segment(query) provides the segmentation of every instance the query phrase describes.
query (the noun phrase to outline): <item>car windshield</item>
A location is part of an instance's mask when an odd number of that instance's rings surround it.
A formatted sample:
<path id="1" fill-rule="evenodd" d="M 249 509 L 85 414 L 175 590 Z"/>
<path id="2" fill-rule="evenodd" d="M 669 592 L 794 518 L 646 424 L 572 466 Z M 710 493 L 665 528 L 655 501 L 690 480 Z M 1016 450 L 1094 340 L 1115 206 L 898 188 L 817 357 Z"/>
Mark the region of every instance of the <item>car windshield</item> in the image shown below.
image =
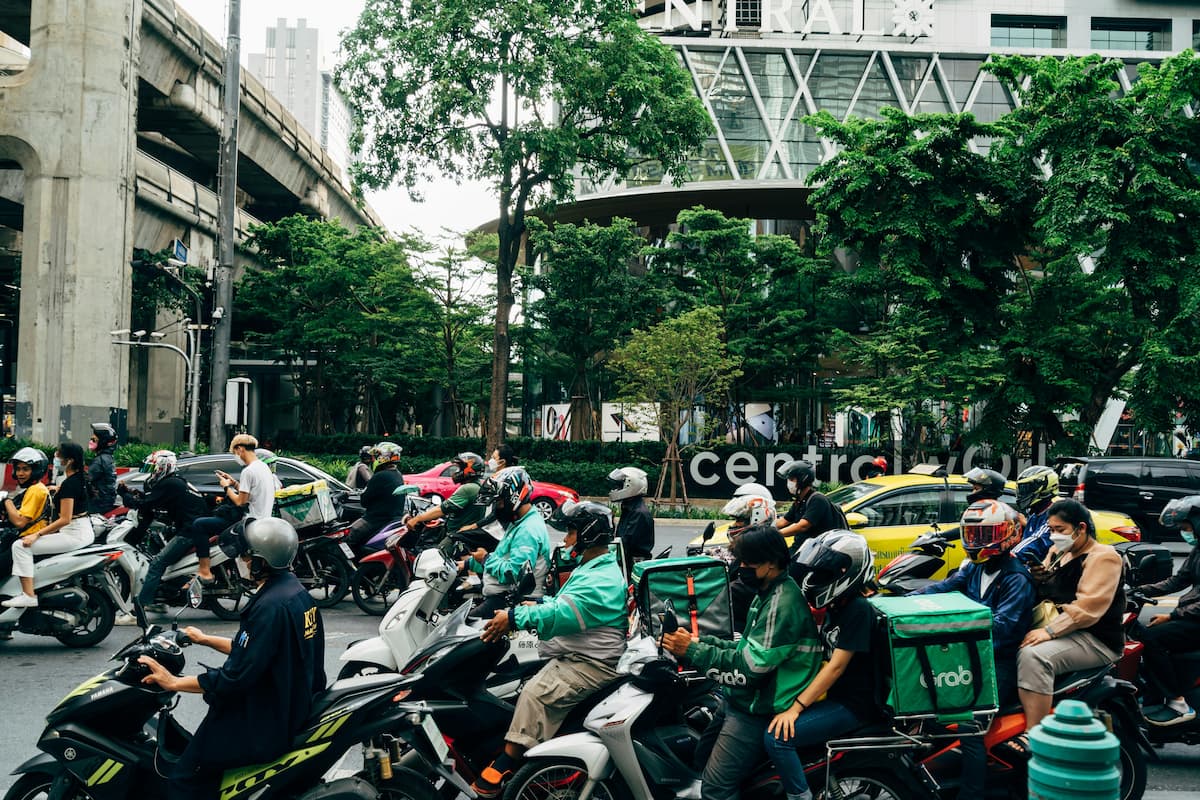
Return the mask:
<path id="1" fill-rule="evenodd" d="M 840 487 L 827 495 L 829 500 L 840 505 L 846 505 L 884 487 L 880 484 L 867 481 L 863 481 Z"/>

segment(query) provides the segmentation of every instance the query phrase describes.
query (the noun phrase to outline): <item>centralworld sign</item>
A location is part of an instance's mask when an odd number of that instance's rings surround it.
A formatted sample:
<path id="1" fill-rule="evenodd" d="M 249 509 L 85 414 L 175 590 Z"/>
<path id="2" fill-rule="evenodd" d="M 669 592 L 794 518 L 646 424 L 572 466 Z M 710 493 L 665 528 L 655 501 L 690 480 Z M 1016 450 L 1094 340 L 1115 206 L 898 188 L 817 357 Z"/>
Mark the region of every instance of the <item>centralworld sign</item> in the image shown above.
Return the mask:
<path id="1" fill-rule="evenodd" d="M 669 32 L 685 29 L 698 32 L 706 29 L 719 32 L 756 31 L 761 33 L 850 35 L 857 36 L 889 36 L 915 38 L 933 35 L 934 0 L 890 0 L 890 23 L 885 24 L 877 12 L 868 24 L 868 2 L 872 10 L 888 4 L 886 0 L 756 0 L 641 0 L 642 11 L 661 12 L 647 25 L 650 30 Z"/>

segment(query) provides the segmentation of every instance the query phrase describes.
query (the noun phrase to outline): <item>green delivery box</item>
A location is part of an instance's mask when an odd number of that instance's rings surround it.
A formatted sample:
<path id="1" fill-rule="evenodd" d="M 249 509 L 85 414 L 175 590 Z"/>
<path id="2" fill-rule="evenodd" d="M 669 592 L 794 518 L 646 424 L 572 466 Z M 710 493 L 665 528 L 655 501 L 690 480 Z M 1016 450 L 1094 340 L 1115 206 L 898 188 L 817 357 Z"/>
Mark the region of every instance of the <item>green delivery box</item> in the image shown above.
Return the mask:
<path id="1" fill-rule="evenodd" d="M 665 610 L 668 602 L 672 605 L 680 625 L 691 628 L 694 622 L 696 632 L 701 635 L 710 635 L 732 640 L 734 635 L 732 609 L 727 564 L 722 560 L 705 556 L 643 560 L 633 566 L 633 590 L 640 622 L 647 634 L 657 638 L 662 632 L 659 614 Z"/>
<path id="2" fill-rule="evenodd" d="M 326 482 L 320 480 L 311 483 L 287 487 L 275 492 L 274 515 L 286 520 L 298 530 L 309 527 L 324 525 L 337 519 L 337 512 L 333 502 L 331 493 Z"/>
<path id="3" fill-rule="evenodd" d="M 957 592 L 941 594 L 900 597 L 873 597 L 868 600 L 876 611 L 886 632 L 886 662 L 890 667 L 890 687 L 887 703 L 898 717 L 919 716 L 956 717 L 994 708 L 997 696 L 991 633 L 991 610 Z"/>

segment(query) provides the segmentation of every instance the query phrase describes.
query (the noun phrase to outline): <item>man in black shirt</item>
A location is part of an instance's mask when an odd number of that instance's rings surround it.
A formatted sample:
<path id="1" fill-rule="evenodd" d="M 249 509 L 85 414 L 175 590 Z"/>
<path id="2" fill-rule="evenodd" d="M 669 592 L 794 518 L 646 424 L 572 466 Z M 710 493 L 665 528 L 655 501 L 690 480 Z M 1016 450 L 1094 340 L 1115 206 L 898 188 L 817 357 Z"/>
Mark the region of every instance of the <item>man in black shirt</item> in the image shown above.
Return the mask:
<path id="1" fill-rule="evenodd" d="M 815 490 L 815 468 L 809 461 L 795 460 L 786 463 L 777 470 L 777 475 L 786 482 L 789 494 L 795 499 L 792 506 L 784 516 L 775 522 L 784 538 L 795 537 L 789 549 L 794 555 L 805 540 L 814 538 L 830 530 L 849 528 L 843 512 L 823 494 Z"/>
<path id="2" fill-rule="evenodd" d="M 396 492 L 404 485 L 404 478 L 398 469 L 402 448 L 393 442 L 381 442 L 372 449 L 375 460 L 375 471 L 360 497 L 364 510 L 363 517 L 352 525 L 349 537 L 349 544 L 359 558 L 363 555 L 366 543 L 385 526 L 392 522 L 403 518 L 405 510 L 404 495 Z"/>
<path id="3" fill-rule="evenodd" d="M 651 558 L 655 540 L 654 520 L 644 501 L 644 496 L 648 489 L 647 475 L 643 470 L 633 467 L 616 468 L 607 476 L 610 488 L 609 496 L 611 501 L 622 503 L 615 536 L 623 544 L 628 564 Z"/>
<path id="4" fill-rule="evenodd" d="M 220 668 L 209 668 L 197 677 L 175 676 L 148 655 L 139 659 L 151 672 L 142 682 L 157 684 L 168 691 L 202 693 L 210 709 L 169 776 L 168 796 L 175 800 L 209 800 L 218 796 L 222 772 L 232 767 L 267 762 L 285 753 L 311 713 L 313 695 L 325 689 L 323 623 L 308 591 L 289 570 L 298 548 L 298 537 L 290 524 L 278 518 L 253 519 L 241 533 L 236 527 L 222 534 L 221 549 L 239 564 L 239 571 L 259 586 L 242 614 L 239 630 L 232 639 L 207 635 L 192 626 L 184 630 L 193 643 L 205 645 L 230 656 Z"/>
<path id="5" fill-rule="evenodd" d="M 201 495 L 177 474 L 177 457 L 173 451 L 159 450 L 149 455 L 143 465 L 143 472 L 149 473 L 144 484 L 146 494 L 134 494 L 125 483 L 117 486 L 123 502 L 127 507 L 140 511 L 137 529 L 133 538 L 135 542 L 144 536 L 154 518 L 153 511 L 164 511 L 172 524 L 174 535 L 151 564 L 138 595 L 138 600 L 143 608 L 153 603 L 163 575 L 169 567 L 187 554 L 194 544 L 188 533 L 194 520 L 207 514 L 206 505 Z M 137 624 L 131 615 L 126 614 L 118 617 L 118 624 Z"/>

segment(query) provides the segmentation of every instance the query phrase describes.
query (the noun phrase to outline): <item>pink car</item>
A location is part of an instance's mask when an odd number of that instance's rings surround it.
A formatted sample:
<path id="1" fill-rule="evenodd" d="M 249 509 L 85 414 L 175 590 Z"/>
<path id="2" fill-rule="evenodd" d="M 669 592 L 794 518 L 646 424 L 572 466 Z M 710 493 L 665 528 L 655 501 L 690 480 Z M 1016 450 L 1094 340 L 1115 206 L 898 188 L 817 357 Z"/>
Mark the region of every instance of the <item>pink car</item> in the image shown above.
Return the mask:
<path id="1" fill-rule="evenodd" d="M 447 461 L 439 464 L 423 472 L 403 475 L 405 482 L 417 486 L 421 495 L 439 503 L 451 496 L 457 487 L 452 478 L 455 468 L 452 462 Z M 568 500 L 579 501 L 579 495 L 575 490 L 559 485 L 534 480 L 532 502 L 544 519 L 548 519 L 559 505 Z"/>

